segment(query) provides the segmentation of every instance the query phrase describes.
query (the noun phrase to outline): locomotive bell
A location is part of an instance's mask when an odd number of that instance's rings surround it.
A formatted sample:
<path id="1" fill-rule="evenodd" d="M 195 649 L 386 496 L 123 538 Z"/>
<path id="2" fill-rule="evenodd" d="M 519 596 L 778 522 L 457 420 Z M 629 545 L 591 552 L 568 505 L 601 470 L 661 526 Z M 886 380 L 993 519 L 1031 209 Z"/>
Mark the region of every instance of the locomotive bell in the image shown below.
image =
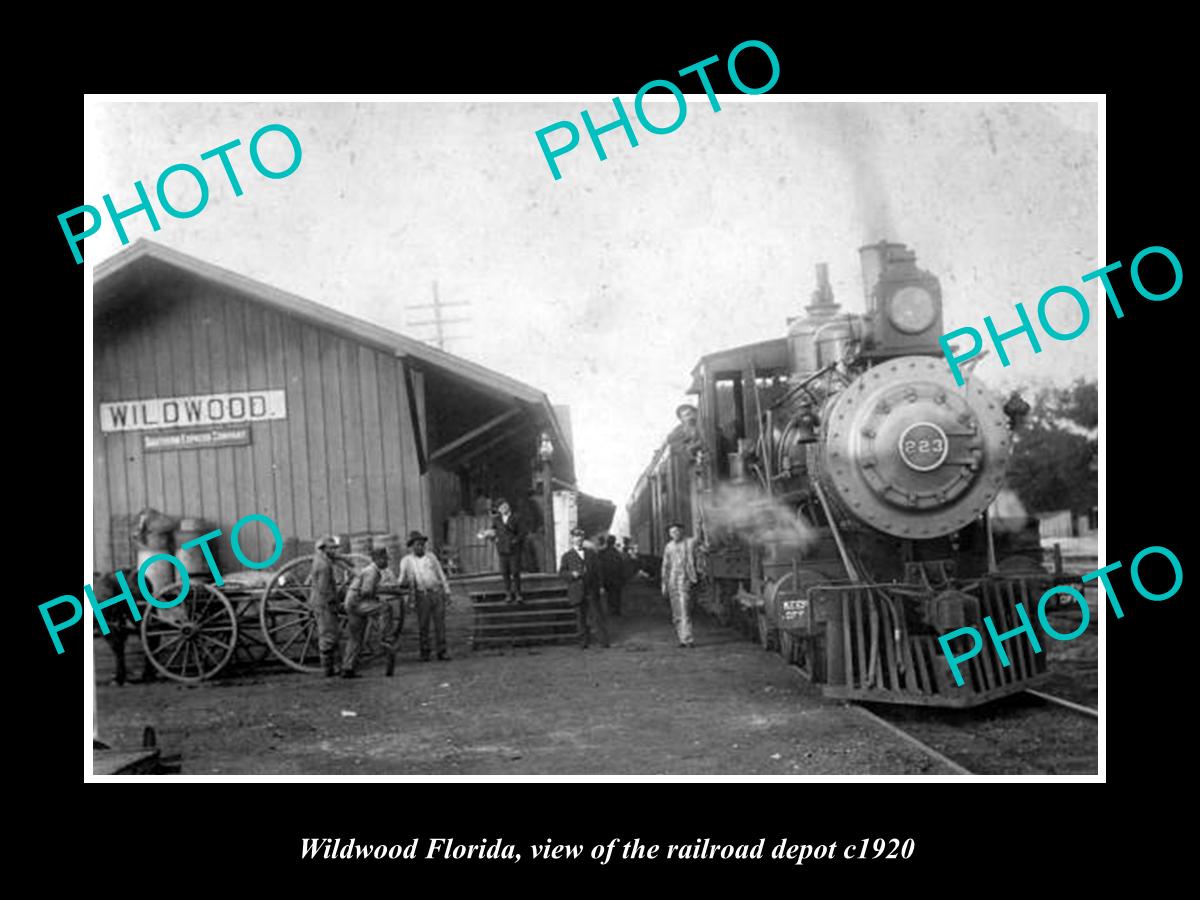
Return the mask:
<path id="1" fill-rule="evenodd" d="M 870 369 L 835 398 L 824 416 L 824 441 L 820 456 L 821 476 L 850 515 L 889 535 L 913 539 L 926 539 L 953 533 L 974 521 L 994 499 L 1002 486 L 1010 452 L 1010 435 L 1001 403 L 974 377 L 964 389 L 956 386 L 943 360 L 914 356 L 891 359 Z"/>

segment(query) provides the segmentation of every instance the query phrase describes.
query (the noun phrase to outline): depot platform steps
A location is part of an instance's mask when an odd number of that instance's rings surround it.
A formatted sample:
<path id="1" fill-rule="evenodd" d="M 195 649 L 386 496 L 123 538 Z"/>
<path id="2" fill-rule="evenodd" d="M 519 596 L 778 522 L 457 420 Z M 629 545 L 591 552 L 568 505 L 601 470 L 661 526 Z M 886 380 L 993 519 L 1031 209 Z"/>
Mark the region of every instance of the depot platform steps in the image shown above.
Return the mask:
<path id="1" fill-rule="evenodd" d="M 460 589 L 465 591 L 471 603 L 472 619 L 470 646 L 476 650 L 500 647 L 574 642 L 580 639 L 578 608 L 568 603 L 566 585 L 557 575 L 540 573 L 524 573 L 521 578 L 523 603 L 507 603 L 502 579 L 498 574 L 456 579 Z"/>

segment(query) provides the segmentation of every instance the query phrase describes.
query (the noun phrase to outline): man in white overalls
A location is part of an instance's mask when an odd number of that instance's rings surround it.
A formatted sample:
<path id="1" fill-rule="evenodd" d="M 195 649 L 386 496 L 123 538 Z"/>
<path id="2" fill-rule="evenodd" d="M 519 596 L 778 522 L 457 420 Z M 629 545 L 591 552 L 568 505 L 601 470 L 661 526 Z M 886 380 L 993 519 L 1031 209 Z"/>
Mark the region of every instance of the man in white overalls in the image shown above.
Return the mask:
<path id="1" fill-rule="evenodd" d="M 693 551 L 693 541 L 683 538 L 683 526 L 675 522 L 667 529 L 671 539 L 664 548 L 661 576 L 662 594 L 670 601 L 673 621 L 680 647 L 691 648 L 693 644 L 690 610 L 691 590 L 698 580 Z"/>

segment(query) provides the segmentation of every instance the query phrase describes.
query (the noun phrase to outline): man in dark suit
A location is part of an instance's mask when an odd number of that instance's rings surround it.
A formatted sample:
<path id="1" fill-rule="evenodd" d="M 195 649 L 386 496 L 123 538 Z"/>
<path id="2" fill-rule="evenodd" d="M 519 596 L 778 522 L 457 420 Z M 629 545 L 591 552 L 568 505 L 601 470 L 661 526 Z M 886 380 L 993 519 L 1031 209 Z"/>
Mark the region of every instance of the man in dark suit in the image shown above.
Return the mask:
<path id="1" fill-rule="evenodd" d="M 505 500 L 500 500 L 497 507 L 498 511 L 492 520 L 491 536 L 495 539 L 505 588 L 507 603 L 523 602 L 520 578 L 522 557 L 526 533 L 524 524 Z"/>
<path id="2" fill-rule="evenodd" d="M 571 604 L 578 607 L 581 639 L 581 646 L 586 649 L 590 641 L 589 618 L 595 629 L 597 638 L 604 648 L 610 645 L 605 614 L 600 602 L 600 566 L 597 553 L 583 547 L 584 530 L 578 527 L 571 530 L 571 549 L 565 552 L 561 558 L 559 575 L 567 581 L 568 598 Z"/>
<path id="3" fill-rule="evenodd" d="M 616 547 L 616 537 L 609 534 L 605 540 L 605 544 L 598 554 L 608 614 L 619 617 L 621 613 L 621 601 L 622 589 L 626 579 L 626 571 L 625 558 Z"/>

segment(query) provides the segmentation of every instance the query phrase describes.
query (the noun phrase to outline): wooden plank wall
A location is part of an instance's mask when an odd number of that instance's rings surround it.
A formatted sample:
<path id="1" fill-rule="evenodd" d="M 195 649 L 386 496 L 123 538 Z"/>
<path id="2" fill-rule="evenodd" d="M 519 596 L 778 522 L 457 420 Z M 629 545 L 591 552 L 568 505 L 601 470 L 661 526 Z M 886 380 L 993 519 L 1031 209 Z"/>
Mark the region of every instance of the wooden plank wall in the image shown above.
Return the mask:
<path id="1" fill-rule="evenodd" d="M 160 287 L 151 302 L 142 297 L 116 300 L 96 319 L 94 366 L 94 567 L 106 572 L 135 562 L 130 530 L 139 510 L 148 505 L 176 517 L 200 517 L 223 531 L 218 559 L 222 571 L 240 569 L 226 541 L 234 521 L 253 512 L 268 515 L 280 525 L 290 554 L 325 533 L 399 533 L 430 527 L 426 479 L 420 472 L 400 362 L 391 353 L 374 349 L 207 283 L 185 282 Z M 287 419 L 251 424 L 251 445 L 144 453 L 141 432 L 102 434 L 99 428 L 100 402 L 242 390 L 285 389 Z M 252 524 L 238 538 L 251 559 L 266 559 L 273 549 L 267 529 Z M 419 396 L 419 412 L 424 415 L 424 398 Z"/>
<path id="2" fill-rule="evenodd" d="M 495 542 L 490 540 L 480 540 L 477 534 L 490 528 L 492 520 L 490 515 L 476 516 L 466 514 L 456 514 L 448 518 L 449 544 L 455 549 L 459 561 L 460 573 L 470 575 L 499 572 L 500 568 Z"/>
<path id="3" fill-rule="evenodd" d="M 433 539 L 435 545 L 439 546 L 447 542 L 454 544 L 454 538 L 447 534 L 446 527 L 450 517 L 462 511 L 461 504 L 461 480 L 458 474 L 435 463 L 430 465 L 428 482 L 433 525 L 432 530 L 426 533 Z"/>

